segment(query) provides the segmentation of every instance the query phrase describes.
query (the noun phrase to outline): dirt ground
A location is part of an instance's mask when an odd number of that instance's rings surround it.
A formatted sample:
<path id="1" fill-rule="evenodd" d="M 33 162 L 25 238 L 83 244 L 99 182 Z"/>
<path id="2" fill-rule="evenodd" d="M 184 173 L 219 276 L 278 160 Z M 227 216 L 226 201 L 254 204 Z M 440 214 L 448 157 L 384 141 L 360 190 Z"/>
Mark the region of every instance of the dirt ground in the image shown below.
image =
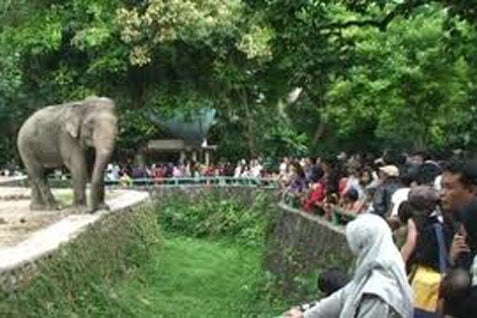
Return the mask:
<path id="1" fill-rule="evenodd" d="M 53 192 L 59 203 L 63 208 L 57 211 L 30 211 L 29 206 L 29 202 L 30 190 L 25 188 L 10 188 L 0 187 L 0 248 L 10 246 L 14 246 L 18 243 L 26 239 L 34 232 L 55 223 L 68 215 L 78 213 L 78 211 L 71 208 L 66 207 L 70 202 L 72 198 L 72 194 L 71 190 L 54 190 Z M 107 193 L 108 198 L 115 194 Z"/>

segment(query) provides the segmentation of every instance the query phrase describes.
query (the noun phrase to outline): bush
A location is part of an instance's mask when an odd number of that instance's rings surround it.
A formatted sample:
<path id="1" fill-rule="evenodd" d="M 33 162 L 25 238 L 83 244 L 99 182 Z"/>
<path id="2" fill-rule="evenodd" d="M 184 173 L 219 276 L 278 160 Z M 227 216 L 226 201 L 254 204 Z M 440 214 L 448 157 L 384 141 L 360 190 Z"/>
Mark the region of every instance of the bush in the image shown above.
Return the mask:
<path id="1" fill-rule="evenodd" d="M 168 199 L 166 203 L 158 202 L 156 207 L 159 217 L 159 222 L 164 230 L 170 232 L 184 235 L 192 237 L 228 238 L 249 246 L 263 246 L 268 220 L 271 210 L 271 203 L 266 193 L 258 192 L 254 192 L 252 202 L 248 203 L 240 197 L 231 195 L 225 198 L 216 192 L 204 192 L 202 195 L 186 198 L 182 195 L 178 194 Z"/>

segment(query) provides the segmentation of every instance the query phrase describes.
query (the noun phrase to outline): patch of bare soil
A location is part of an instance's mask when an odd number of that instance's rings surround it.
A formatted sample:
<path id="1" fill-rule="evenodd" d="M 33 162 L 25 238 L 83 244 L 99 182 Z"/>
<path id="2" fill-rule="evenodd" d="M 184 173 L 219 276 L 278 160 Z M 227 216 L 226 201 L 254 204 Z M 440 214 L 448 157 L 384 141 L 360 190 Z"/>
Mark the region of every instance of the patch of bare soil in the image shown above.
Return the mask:
<path id="1" fill-rule="evenodd" d="M 72 195 L 71 190 L 64 190 L 54 191 L 54 194 L 57 199 L 59 204 L 64 207 L 60 210 L 54 211 L 30 211 L 29 207 L 30 203 L 30 190 L 25 188 L 8 188 L 0 187 L 0 248 L 4 247 L 13 246 L 28 238 L 32 233 L 55 223 L 67 216 L 72 214 L 85 213 L 72 208 L 65 208 L 66 205 L 71 204 Z"/>

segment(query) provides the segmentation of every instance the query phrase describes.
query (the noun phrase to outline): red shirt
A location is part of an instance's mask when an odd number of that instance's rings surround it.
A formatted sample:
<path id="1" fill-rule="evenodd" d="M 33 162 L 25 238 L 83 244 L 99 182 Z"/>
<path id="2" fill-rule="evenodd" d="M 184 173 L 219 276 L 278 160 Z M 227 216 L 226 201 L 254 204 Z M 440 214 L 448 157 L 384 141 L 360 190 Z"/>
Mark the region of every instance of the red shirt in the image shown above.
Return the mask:
<path id="1" fill-rule="evenodd" d="M 310 212 L 312 209 L 316 204 L 316 203 L 323 202 L 326 196 L 326 193 L 324 185 L 320 182 L 318 182 L 313 184 L 312 189 L 308 197 L 308 198 L 305 199 L 303 208 L 306 212 Z"/>

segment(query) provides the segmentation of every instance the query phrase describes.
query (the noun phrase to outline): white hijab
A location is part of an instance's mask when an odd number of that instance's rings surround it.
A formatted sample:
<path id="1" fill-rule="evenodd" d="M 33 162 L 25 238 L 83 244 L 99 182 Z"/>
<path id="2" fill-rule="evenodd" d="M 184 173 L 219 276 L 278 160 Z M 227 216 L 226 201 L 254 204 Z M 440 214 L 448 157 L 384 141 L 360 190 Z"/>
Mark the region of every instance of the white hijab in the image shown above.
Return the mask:
<path id="1" fill-rule="evenodd" d="M 347 286 L 349 292 L 340 317 L 354 317 L 358 309 L 361 298 L 365 294 L 372 294 L 378 296 L 389 305 L 402 317 L 412 317 L 413 308 L 412 299 L 412 291 L 407 279 L 404 262 L 398 250 L 393 241 L 391 232 L 388 225 L 381 217 L 371 214 L 363 214 L 353 221 L 349 223 L 346 229 L 346 237 L 351 250 L 357 257 L 357 265 L 353 279 Z"/>

